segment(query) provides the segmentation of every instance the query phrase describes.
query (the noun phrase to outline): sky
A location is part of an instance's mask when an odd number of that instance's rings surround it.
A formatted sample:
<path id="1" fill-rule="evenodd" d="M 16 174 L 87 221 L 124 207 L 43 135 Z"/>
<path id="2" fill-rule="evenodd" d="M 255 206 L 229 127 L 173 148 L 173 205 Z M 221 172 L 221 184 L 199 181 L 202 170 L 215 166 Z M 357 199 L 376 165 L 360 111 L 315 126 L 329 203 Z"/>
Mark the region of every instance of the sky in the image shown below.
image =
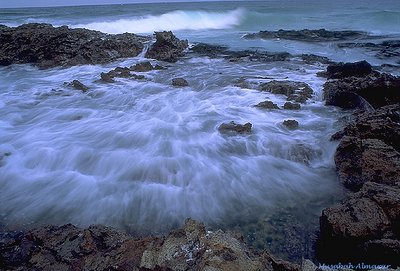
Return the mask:
<path id="1" fill-rule="evenodd" d="M 152 0 L 70 0 L 66 1 L 64 0 L 60 1 L 56 0 L 0 0 L 0 8 L 26 7 L 35 7 L 58 6 L 65 6 L 86 5 L 90 5 L 113 4 L 118 4 L 139 3 L 143 3 L 164 2 L 193 2 L 208 1 L 212 1 L 210 0 Z"/>

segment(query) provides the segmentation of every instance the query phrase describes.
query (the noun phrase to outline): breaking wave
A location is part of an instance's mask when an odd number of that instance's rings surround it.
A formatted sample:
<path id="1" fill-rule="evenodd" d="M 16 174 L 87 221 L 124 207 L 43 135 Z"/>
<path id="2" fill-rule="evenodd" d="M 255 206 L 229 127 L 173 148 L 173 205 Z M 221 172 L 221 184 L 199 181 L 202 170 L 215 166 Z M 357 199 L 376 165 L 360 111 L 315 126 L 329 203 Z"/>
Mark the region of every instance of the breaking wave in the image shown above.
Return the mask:
<path id="1" fill-rule="evenodd" d="M 237 9 L 225 12 L 186 11 L 179 10 L 170 12 L 157 16 L 149 15 L 144 17 L 131 19 L 120 19 L 115 21 L 105 22 L 96 22 L 87 24 L 73 25 L 72 27 L 84 28 L 101 31 L 112 34 L 116 34 L 128 32 L 135 33 L 152 33 L 153 31 L 168 30 L 174 31 L 179 30 L 192 30 L 215 29 L 228 29 L 240 25 L 241 22 L 245 15 L 245 11 L 242 9 Z"/>

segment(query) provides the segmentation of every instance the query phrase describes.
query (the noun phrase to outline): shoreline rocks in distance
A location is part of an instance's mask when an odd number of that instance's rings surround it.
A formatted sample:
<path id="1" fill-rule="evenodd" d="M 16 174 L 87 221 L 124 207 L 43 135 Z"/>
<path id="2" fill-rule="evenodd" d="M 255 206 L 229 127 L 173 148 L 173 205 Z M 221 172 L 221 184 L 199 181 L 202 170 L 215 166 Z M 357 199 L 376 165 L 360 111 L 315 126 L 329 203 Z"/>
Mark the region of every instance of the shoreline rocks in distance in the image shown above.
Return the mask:
<path id="1" fill-rule="evenodd" d="M 0 65 L 5 66 L 13 64 L 21 64 L 30 63 L 38 66 L 41 68 L 49 68 L 59 66 L 67 67 L 76 65 L 93 64 L 102 64 L 111 62 L 119 58 L 135 57 L 141 53 L 144 47 L 142 44 L 150 38 L 128 33 L 113 35 L 103 33 L 96 31 L 79 28 L 75 29 L 68 28 L 67 26 L 55 27 L 49 24 L 37 23 L 31 23 L 15 27 L 1 26 L 0 31 Z"/>

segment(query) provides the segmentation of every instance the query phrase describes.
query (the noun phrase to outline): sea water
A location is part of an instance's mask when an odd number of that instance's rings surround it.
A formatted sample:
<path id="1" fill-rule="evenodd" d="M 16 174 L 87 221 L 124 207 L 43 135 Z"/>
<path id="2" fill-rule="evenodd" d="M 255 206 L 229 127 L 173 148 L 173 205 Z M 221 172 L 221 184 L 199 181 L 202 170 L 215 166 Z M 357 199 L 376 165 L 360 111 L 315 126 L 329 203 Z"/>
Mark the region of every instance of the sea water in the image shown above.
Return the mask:
<path id="1" fill-rule="evenodd" d="M 118 79 L 112 85 L 98 82 L 101 72 L 106 72 L 118 66 L 129 66 L 145 60 L 142 54 L 136 58 L 123 59 L 107 65 L 89 65 L 41 70 L 31 65 L 16 65 L 0 68 L 0 223 L 7 228 L 31 227 L 39 225 L 73 223 L 82 227 L 98 223 L 125 229 L 136 234 L 163 233 L 182 224 L 185 218 L 191 217 L 203 221 L 212 228 L 238 229 L 255 245 L 296 259 L 307 254 L 307 249 L 298 248 L 295 252 L 285 250 L 286 237 L 299 238 L 301 247 L 308 246 L 309 236 L 318 226 L 318 218 L 322 209 L 331 205 L 344 195 L 337 178 L 333 158 L 337 142 L 330 141 L 330 136 L 343 127 L 339 119 L 348 113 L 333 107 L 324 106 L 322 88 L 326 80 L 315 75 L 327 67 L 321 63 L 308 64 L 298 60 L 279 62 L 245 61 L 231 62 L 223 58 L 211 58 L 190 55 L 173 64 L 151 61 L 166 66 L 166 70 L 146 72 L 144 81 Z M 271 52 L 312 53 L 338 61 L 354 61 L 366 59 L 376 66 L 386 63 L 396 65 L 398 59 L 379 59 L 369 52 L 355 49 L 340 49 L 331 42 L 310 43 L 282 40 L 244 40 L 242 35 L 262 30 L 295 29 L 361 30 L 376 35 L 387 35 L 394 39 L 400 35 L 400 1 L 297 1 L 267 1 L 141 4 L 44 8 L 0 9 L 0 24 L 15 26 L 25 23 L 40 22 L 86 28 L 109 33 L 131 32 L 148 36 L 159 30 L 172 30 L 179 38 L 188 39 L 191 44 L 203 42 L 228 46 L 232 50 L 258 50 Z M 305 81 L 314 91 L 313 97 L 297 111 L 279 110 L 269 111 L 254 107 L 259 101 L 270 100 L 282 107 L 287 97 L 234 86 L 240 77 L 256 84 L 273 80 Z M 244 135 L 223 135 L 218 130 L 219 124 L 231 121 L 241 123 L 252 122 L 252 132 Z M 77 79 L 91 88 L 87 93 L 76 91 L 64 84 Z M 184 77 L 189 83 L 189 87 L 176 88 L 171 85 L 171 78 Z M 300 125 L 298 130 L 288 130 L 281 122 L 287 119 L 296 119 Z"/>

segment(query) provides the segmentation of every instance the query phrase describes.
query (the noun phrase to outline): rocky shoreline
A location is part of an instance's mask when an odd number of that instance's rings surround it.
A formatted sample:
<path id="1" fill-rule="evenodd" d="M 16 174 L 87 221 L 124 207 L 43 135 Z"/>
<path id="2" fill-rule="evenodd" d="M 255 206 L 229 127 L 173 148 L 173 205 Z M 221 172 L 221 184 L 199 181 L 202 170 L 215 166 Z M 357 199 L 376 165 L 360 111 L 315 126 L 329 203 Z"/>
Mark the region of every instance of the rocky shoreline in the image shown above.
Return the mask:
<path id="1" fill-rule="evenodd" d="M 300 55 L 304 62 L 317 62 L 327 65 L 327 71 L 319 75 L 327 78 L 324 88 L 324 98 L 327 105 L 355 111 L 343 130 L 332 136 L 332 140 L 340 141 L 334 158 L 340 180 L 349 191 L 349 196 L 342 202 L 323 211 L 320 220 L 320 235 L 317 243 L 316 260 L 322 263 L 359 262 L 374 264 L 388 264 L 395 268 L 400 265 L 400 78 L 389 74 L 378 72 L 366 61 L 354 63 L 334 63 L 323 57 L 311 55 Z M 300 265 L 277 259 L 268 253 L 253 250 L 246 245 L 242 236 L 223 231 L 207 232 L 204 224 L 188 219 L 182 229 L 173 231 L 164 237 L 153 237 L 135 238 L 125 233 L 99 225 L 83 229 L 71 225 L 43 227 L 31 230 L 15 231 L 4 231 L 0 233 L 0 259 L 5 270 L 276 270 L 301 270 Z M 131 34 L 111 35 L 84 29 L 72 29 L 44 24 L 27 24 L 15 28 L 0 26 L 0 66 L 29 63 L 41 68 L 66 67 L 76 65 L 108 63 L 120 58 L 135 57 L 141 53 L 152 38 Z M 263 110 L 300 110 L 302 105 L 312 96 L 313 90 L 304 82 L 278 81 L 256 84 L 241 77 L 234 85 L 287 96 L 287 101 L 282 107 L 268 100 L 253 106 Z M 247 51 L 233 52 L 222 46 L 199 44 L 190 49 L 190 53 L 212 57 L 223 57 L 232 62 L 245 60 L 256 61 L 286 61 L 294 57 L 286 53 L 271 54 Z M 189 41 L 178 40 L 171 32 L 155 32 L 155 41 L 144 54 L 146 58 L 173 63 L 185 55 Z M 368 37 L 362 32 L 330 33 L 325 30 L 282 31 L 268 33 L 264 31 L 246 38 L 286 38 L 307 41 L 317 34 L 317 41 L 334 41 Z M 143 62 L 131 67 L 120 67 L 98 76 L 102 83 L 113 83 L 116 78 L 130 78 L 134 80 L 146 80 L 145 76 L 139 73 L 156 69 L 163 70 L 162 66 L 154 66 L 149 62 Z M 252 123 L 241 124 L 229 122 L 220 124 L 219 131 L 226 134 L 251 134 Z M 178 87 L 185 87 L 190 84 L 183 78 L 172 78 L 171 85 Z M 77 80 L 70 83 L 71 87 L 86 92 L 89 88 Z M 289 129 L 296 129 L 300 124 L 295 120 L 286 120 L 282 123 Z M 316 266 L 303 262 L 302 270 L 317 270 Z"/>

